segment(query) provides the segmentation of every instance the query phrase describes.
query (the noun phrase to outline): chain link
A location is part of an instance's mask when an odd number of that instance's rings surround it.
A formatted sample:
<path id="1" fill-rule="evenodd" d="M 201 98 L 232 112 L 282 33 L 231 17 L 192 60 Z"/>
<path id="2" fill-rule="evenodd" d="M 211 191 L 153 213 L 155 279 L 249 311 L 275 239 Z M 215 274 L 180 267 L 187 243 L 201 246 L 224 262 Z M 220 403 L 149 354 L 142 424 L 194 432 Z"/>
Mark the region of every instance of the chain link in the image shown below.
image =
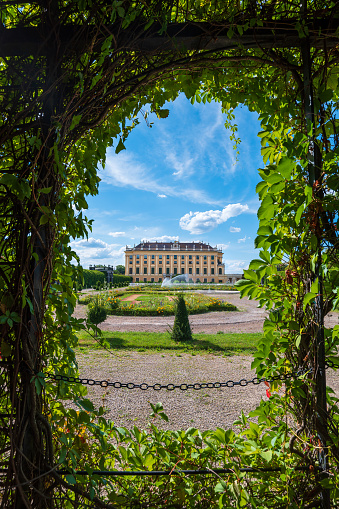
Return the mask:
<path id="1" fill-rule="evenodd" d="M 261 378 L 255 377 L 249 380 L 243 379 L 238 381 L 230 380 L 223 382 L 196 383 L 190 384 L 185 383 L 179 384 L 170 383 L 166 384 L 157 383 L 153 384 L 144 383 L 138 384 L 131 382 L 126 383 L 118 382 L 111 382 L 107 380 L 96 380 L 87 378 L 73 377 L 69 377 L 65 375 L 57 375 L 46 373 L 45 376 L 47 380 L 57 381 L 61 381 L 69 383 L 76 383 L 84 385 L 105 387 L 112 387 L 116 389 L 125 388 L 132 390 L 133 389 L 147 390 L 150 389 L 157 391 L 164 389 L 171 391 L 178 389 L 184 391 L 191 389 L 195 390 L 208 389 L 231 388 L 238 386 L 245 387 L 250 384 L 257 385 L 264 382 L 270 383 L 274 381 L 286 381 L 294 378 L 298 378 L 305 373 L 298 371 L 273 376 L 269 378 Z"/>

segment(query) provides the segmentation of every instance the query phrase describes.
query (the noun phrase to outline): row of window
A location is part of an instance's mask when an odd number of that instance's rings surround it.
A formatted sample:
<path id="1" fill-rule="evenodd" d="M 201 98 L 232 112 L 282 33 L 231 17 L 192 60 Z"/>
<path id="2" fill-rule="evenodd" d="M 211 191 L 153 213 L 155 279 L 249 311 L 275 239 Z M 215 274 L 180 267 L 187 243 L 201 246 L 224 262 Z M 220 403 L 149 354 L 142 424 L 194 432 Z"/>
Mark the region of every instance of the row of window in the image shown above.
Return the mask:
<path id="1" fill-rule="evenodd" d="M 143 273 L 148 275 L 148 272 L 147 267 L 144 267 Z M 166 274 L 170 276 L 170 269 L 166 267 Z M 198 267 L 195 270 L 195 274 L 199 275 L 200 271 Z M 140 274 L 140 270 L 139 267 L 136 267 L 136 274 Z M 129 275 L 133 274 L 133 269 L 129 267 Z M 153 266 L 151 269 L 151 274 L 155 274 L 155 270 Z M 158 272 L 160 274 L 162 274 L 162 267 L 159 267 Z M 211 274 L 214 275 L 215 273 L 214 268 L 211 268 Z M 204 268 L 204 270 L 203 274 L 207 274 L 207 268 Z M 181 274 L 185 274 L 185 270 L 181 268 Z M 174 274 L 177 274 L 177 268 L 174 268 Z M 189 274 L 192 274 L 192 268 L 189 268 Z M 219 269 L 219 275 L 222 275 L 222 269 Z"/>
<path id="2" fill-rule="evenodd" d="M 144 260 L 148 258 L 148 255 L 141 255 L 137 254 L 136 257 L 136 259 L 140 259 L 140 256 L 143 256 Z M 175 260 L 177 260 L 180 255 L 171 255 L 174 259 Z M 153 261 L 155 259 L 155 255 L 149 255 L 149 259 L 150 257 Z M 181 255 L 181 258 L 183 261 L 186 257 L 187 259 L 187 255 Z M 188 258 L 191 260 L 193 259 L 193 255 L 188 255 Z M 198 261 L 200 257 L 200 255 L 195 255 L 195 257 Z M 166 259 L 170 260 L 170 255 L 163 255 L 166 256 Z M 207 260 L 207 255 L 204 255 L 202 259 Z M 160 261 L 160 258 L 161 260 L 163 256 L 161 255 L 157 255 Z M 129 255 L 130 260 L 134 259 L 133 258 L 133 255 Z M 214 260 L 214 255 L 212 255 L 210 256 L 211 260 Z"/>
<path id="3" fill-rule="evenodd" d="M 203 281 L 204 283 L 208 283 L 207 278 L 204 278 Z M 144 278 L 143 281 L 144 282 L 146 283 L 148 281 L 147 278 Z M 136 277 L 135 282 L 140 282 L 139 278 L 137 278 Z M 215 283 L 215 281 L 213 277 L 211 280 L 211 283 Z M 197 283 L 201 281 L 200 280 L 199 277 L 196 281 Z M 155 282 L 153 277 L 152 279 L 151 277 L 151 282 Z M 223 281 L 221 280 L 219 280 L 219 283 L 223 283 Z M 156 281 L 161 281 L 161 278 L 160 278 Z"/>
<path id="4" fill-rule="evenodd" d="M 160 265 L 162 264 L 162 260 L 159 260 L 158 264 Z M 170 260 L 166 260 L 166 264 L 170 264 Z M 131 261 L 130 259 L 129 264 L 132 265 L 133 263 L 132 259 Z M 151 262 L 153 266 L 155 262 L 155 261 L 153 259 Z M 181 264 L 185 264 L 185 261 L 183 260 L 182 259 Z M 144 260 L 144 264 L 146 264 L 148 263 L 147 260 Z M 176 264 L 178 263 L 175 259 L 173 263 Z M 139 260 L 136 260 L 136 264 L 139 264 Z M 206 263 L 208 262 L 204 261 L 204 265 L 208 264 Z M 214 261 L 213 262 L 212 260 L 211 265 L 214 265 Z M 196 264 L 197 266 L 199 263 L 199 261 L 197 261 Z M 189 264 L 192 264 L 192 261 L 189 261 Z"/>

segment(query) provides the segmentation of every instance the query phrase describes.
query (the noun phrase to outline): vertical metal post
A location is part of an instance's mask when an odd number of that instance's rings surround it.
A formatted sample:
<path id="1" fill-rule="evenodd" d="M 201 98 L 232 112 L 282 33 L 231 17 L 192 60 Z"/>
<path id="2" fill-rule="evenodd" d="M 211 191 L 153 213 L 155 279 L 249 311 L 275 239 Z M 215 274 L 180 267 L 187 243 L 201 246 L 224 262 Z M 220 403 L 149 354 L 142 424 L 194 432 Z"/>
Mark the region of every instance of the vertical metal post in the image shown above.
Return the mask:
<path id="1" fill-rule="evenodd" d="M 317 262 L 315 266 L 314 280 L 318 280 L 318 295 L 315 301 L 314 308 L 314 320 L 316 325 L 317 331 L 315 340 L 316 344 L 315 358 L 316 412 L 316 417 L 318 437 L 321 445 L 318 455 L 319 465 L 322 471 L 322 478 L 327 477 L 328 467 L 328 449 L 326 445 L 327 421 L 326 384 L 325 356 L 324 319 L 323 296 L 323 279 L 321 271 L 322 255 L 321 239 L 318 235 L 318 243 Z M 301 42 L 301 49 L 303 65 L 303 78 L 304 92 L 305 114 L 306 124 L 309 141 L 308 159 L 309 185 L 312 186 L 318 180 L 320 180 L 321 166 L 318 147 L 314 136 L 315 128 L 314 108 L 312 78 L 312 68 L 309 39 L 306 36 Z M 331 505 L 329 488 L 321 491 L 321 509 L 330 509 Z"/>

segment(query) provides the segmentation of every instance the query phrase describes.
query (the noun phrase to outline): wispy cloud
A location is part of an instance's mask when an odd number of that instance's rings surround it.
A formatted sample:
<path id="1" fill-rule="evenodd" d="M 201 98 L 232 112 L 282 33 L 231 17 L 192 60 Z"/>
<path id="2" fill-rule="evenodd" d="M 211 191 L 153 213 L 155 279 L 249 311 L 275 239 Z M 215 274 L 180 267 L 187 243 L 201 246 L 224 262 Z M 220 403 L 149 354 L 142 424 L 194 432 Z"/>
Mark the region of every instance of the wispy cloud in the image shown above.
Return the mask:
<path id="1" fill-rule="evenodd" d="M 186 149 L 184 153 L 177 154 L 172 150 L 167 153 L 166 159 L 170 167 L 174 170 L 172 173 L 175 177 L 182 178 L 191 176 L 195 172 L 194 163 L 196 162 L 196 158 L 190 155 Z"/>
<path id="2" fill-rule="evenodd" d="M 248 206 L 238 203 L 234 204 L 229 204 L 221 210 L 211 210 L 203 212 L 190 212 L 182 217 L 179 222 L 181 228 L 190 231 L 191 234 L 199 234 L 210 231 L 228 220 L 229 218 L 234 217 L 248 210 Z"/>
<path id="3" fill-rule="evenodd" d="M 120 187 L 132 188 L 153 193 L 160 197 L 171 196 L 185 198 L 193 202 L 205 203 L 209 204 L 220 205 L 220 201 L 212 198 L 203 190 L 190 186 L 183 188 L 180 186 L 172 186 L 163 183 L 156 178 L 152 177 L 147 167 L 136 159 L 133 154 L 124 152 L 117 154 L 108 154 L 106 165 L 104 169 L 99 170 L 99 175 L 102 181 L 108 184 Z M 166 178 L 166 172 L 163 177 Z"/>
<path id="4" fill-rule="evenodd" d="M 124 232 L 109 232 L 108 235 L 116 238 L 117 237 L 121 237 L 126 235 L 126 233 Z"/>
<path id="5" fill-rule="evenodd" d="M 238 243 L 243 243 L 247 241 L 245 240 L 250 240 L 250 237 L 248 237 L 245 235 L 246 236 L 240 239 L 238 239 Z"/>
<path id="6" fill-rule="evenodd" d="M 143 239 L 151 242 L 160 242 L 158 243 L 165 242 L 169 242 L 178 241 L 180 237 L 176 236 L 162 235 L 163 236 L 155 237 L 148 237 L 147 239 Z"/>
<path id="7" fill-rule="evenodd" d="M 167 198 L 167 195 L 163 194 L 158 194 L 157 197 L 159 198 L 163 198 L 161 199 Z"/>
<path id="8" fill-rule="evenodd" d="M 236 233 L 241 231 L 241 228 L 239 227 L 235 227 L 231 226 L 229 230 L 231 233 Z"/>

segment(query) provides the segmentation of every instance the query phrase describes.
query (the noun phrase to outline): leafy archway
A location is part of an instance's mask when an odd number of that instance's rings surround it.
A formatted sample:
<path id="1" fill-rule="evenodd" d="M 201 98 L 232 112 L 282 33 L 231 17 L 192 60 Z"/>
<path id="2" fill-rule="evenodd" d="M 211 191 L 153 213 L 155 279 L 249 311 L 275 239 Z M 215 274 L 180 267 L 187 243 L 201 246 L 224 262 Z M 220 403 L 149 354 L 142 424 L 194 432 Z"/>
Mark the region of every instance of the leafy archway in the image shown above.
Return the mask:
<path id="1" fill-rule="evenodd" d="M 1 154 L 1 259 L 2 384 L 1 417 L 4 431 L 1 446 L 5 477 L 1 507 L 85 507 L 87 503 L 99 507 L 111 507 L 103 498 L 107 495 L 115 506 L 138 507 L 135 493 L 117 495 L 118 487 L 90 475 L 90 479 L 59 476 L 57 470 L 61 465 L 73 470 L 99 463 L 100 450 L 109 448 L 108 433 L 114 432 L 99 414 L 93 422 L 86 412 L 73 413 L 62 407 L 62 398 L 83 396 L 81 388 L 73 390 L 68 384 L 46 384 L 43 372 L 74 376 L 77 365 L 72 348 L 76 343 L 76 329 L 85 326 L 71 317 L 75 299 L 72 288 L 70 237 L 83 237 L 90 222 L 84 215 L 87 194 L 97 193 L 96 165 L 104 160 L 108 145 L 122 151 L 124 140 L 137 123 L 137 114 L 146 103 L 160 117 L 168 115 L 163 105 L 183 91 L 189 98 L 200 101 L 218 100 L 232 121 L 232 110 L 239 102 L 260 113 L 262 148 L 265 166 L 260 172 L 262 180 L 257 189 L 262 202 L 259 212 L 260 226 L 256 242 L 261 251 L 260 260 L 254 260 L 241 285 L 243 292 L 272 309 L 264 328 L 265 336 L 254 363 L 261 377 L 295 375 L 282 396 L 278 396 L 279 379 L 272 383 L 273 397 L 257 410 L 260 427 L 243 431 L 258 448 L 239 457 L 271 462 L 273 458 L 262 433 L 283 450 L 281 464 L 277 452 L 273 460 L 286 469 L 286 464 L 307 466 L 308 474 L 293 474 L 292 466 L 276 489 L 280 504 L 298 507 L 329 507 L 330 487 L 335 498 L 336 472 L 328 473 L 328 447 L 333 465 L 338 462 L 337 406 L 334 398 L 326 400 L 325 361 L 335 363 L 339 331 L 324 328 L 323 317 L 337 304 L 338 144 L 337 120 L 338 88 L 337 5 L 333 2 L 269 2 L 191 2 L 71 1 L 48 0 L 32 3 L 3 2 L 1 14 L 0 91 L 2 101 Z M 250 491 L 239 470 L 237 482 L 204 485 L 207 504 L 264 507 L 275 505 L 268 488 L 270 481 L 258 482 Z M 174 507 L 188 507 L 204 503 L 195 493 L 195 485 L 160 483 L 154 495 L 144 482 L 136 489 L 147 490 L 143 507 L 151 507 L 161 491 Z M 225 434 L 215 438 L 226 452 L 232 440 L 239 445 L 236 453 L 218 459 L 238 470 L 239 464 L 230 460 L 246 445 Z M 77 433 L 66 435 L 71 428 L 85 426 L 97 440 L 88 439 L 86 452 Z M 283 418 L 288 413 L 296 419 L 295 432 Z M 288 265 L 285 272 L 279 270 L 282 263 Z M 196 433 L 193 443 L 203 439 Z"/>

